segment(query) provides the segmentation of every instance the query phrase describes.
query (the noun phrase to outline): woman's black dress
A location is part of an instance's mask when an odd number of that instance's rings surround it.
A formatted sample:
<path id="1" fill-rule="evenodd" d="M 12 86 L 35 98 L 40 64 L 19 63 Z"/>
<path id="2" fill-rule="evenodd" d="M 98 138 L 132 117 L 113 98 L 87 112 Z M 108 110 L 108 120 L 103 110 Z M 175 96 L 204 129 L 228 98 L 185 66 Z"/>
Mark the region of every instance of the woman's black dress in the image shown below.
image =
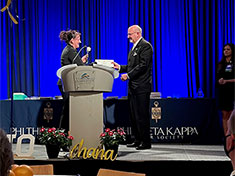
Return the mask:
<path id="1" fill-rule="evenodd" d="M 218 80 L 221 78 L 226 79 L 224 80 L 231 79 L 235 79 L 235 71 L 234 73 L 235 68 L 234 61 L 232 60 L 229 61 L 231 62 L 223 62 L 218 65 L 217 75 L 218 93 L 218 97 L 219 109 L 221 110 L 230 111 L 234 109 L 234 100 L 235 84 L 234 82 L 230 83 L 231 82 L 222 85 L 218 83 Z"/>

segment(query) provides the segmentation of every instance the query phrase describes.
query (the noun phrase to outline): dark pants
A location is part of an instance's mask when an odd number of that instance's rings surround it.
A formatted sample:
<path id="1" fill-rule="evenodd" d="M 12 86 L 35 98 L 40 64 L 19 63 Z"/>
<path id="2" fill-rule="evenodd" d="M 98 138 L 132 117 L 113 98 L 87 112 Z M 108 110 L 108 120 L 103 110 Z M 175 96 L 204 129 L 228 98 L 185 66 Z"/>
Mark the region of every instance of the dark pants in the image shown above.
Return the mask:
<path id="1" fill-rule="evenodd" d="M 129 93 L 128 96 L 130 112 L 130 117 L 132 132 L 135 138 L 135 142 L 141 143 L 142 142 L 146 144 L 150 144 L 151 143 L 150 136 L 150 114 L 149 110 L 150 98 L 150 93 L 134 94 Z"/>
<path id="2" fill-rule="evenodd" d="M 63 92 L 63 90 L 62 85 L 58 85 L 60 91 L 63 98 L 64 103 L 63 106 L 62 112 L 61 114 L 59 128 L 65 129 L 65 132 L 68 132 L 69 130 L 69 93 L 65 92 Z"/>

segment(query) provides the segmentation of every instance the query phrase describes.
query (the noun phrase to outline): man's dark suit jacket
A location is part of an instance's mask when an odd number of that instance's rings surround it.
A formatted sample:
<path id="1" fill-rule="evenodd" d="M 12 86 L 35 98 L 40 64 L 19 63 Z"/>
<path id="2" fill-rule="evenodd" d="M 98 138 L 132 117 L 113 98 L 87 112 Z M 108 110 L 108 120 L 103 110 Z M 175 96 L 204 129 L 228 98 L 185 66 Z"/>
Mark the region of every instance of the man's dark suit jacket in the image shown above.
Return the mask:
<path id="1" fill-rule="evenodd" d="M 136 94 L 151 92 L 152 90 L 152 60 L 153 50 L 152 45 L 143 38 L 142 38 L 136 46 L 132 52 L 132 49 L 129 53 L 128 58 L 128 65 L 121 65 L 120 72 L 120 73 L 124 73 L 125 72 L 128 74 L 129 78 L 129 92 Z"/>

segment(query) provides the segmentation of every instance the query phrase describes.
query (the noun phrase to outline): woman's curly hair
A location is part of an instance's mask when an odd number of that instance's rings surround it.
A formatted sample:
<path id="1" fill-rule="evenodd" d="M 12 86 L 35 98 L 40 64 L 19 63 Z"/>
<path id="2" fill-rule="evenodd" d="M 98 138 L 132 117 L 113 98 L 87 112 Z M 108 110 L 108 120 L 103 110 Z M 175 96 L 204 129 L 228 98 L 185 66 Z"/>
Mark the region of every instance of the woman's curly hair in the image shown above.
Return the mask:
<path id="1" fill-rule="evenodd" d="M 66 41 L 64 42 L 69 43 L 72 38 L 76 38 L 77 35 L 81 35 L 82 34 L 75 30 L 69 30 L 67 31 L 61 31 L 59 35 L 59 37 L 61 41 Z"/>
<path id="2" fill-rule="evenodd" d="M 7 137 L 5 132 L 1 129 L 0 130 L 0 176 L 8 176 L 9 171 L 11 168 L 11 166 L 14 162 L 12 148 L 11 143 L 9 141 L 8 137 Z"/>

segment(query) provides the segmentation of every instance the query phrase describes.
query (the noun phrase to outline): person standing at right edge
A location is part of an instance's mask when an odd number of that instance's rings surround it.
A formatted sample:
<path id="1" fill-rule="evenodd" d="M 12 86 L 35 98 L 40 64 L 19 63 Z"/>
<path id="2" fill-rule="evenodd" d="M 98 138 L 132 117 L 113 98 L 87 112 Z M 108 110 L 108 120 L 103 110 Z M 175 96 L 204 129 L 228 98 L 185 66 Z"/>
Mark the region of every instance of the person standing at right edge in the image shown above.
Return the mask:
<path id="1" fill-rule="evenodd" d="M 150 109 L 149 111 L 150 105 L 150 94 L 152 90 L 152 65 L 153 49 L 151 44 L 145 40 L 142 36 L 142 29 L 137 25 L 133 25 L 128 28 L 128 34 L 127 36 L 130 42 L 134 44 L 131 50 L 128 55 L 128 65 L 120 65 L 113 61 L 114 68 L 118 69 L 120 73 L 125 73 L 121 75 L 121 81 L 129 81 L 128 86 L 128 98 L 130 111 L 130 117 L 132 132 L 134 136 L 135 140 L 133 144 L 127 144 L 127 147 L 134 147 L 138 150 L 151 149 L 150 128 Z"/>
<path id="2" fill-rule="evenodd" d="M 224 133 L 225 136 L 228 128 L 227 125 L 227 122 L 234 108 L 234 99 L 235 93 L 234 95 L 235 89 L 235 74 L 234 55 L 234 44 L 225 44 L 223 48 L 223 56 L 221 60 L 218 64 L 217 73 L 218 96 L 219 109 L 222 111 L 222 121 Z"/>
<path id="3" fill-rule="evenodd" d="M 229 175 L 231 176 L 235 176 L 235 110 L 233 110 L 227 124 L 228 125 L 228 129 L 226 134 L 225 145 L 224 147 L 226 155 L 230 158 L 233 168 L 233 170 L 231 174 Z"/>

